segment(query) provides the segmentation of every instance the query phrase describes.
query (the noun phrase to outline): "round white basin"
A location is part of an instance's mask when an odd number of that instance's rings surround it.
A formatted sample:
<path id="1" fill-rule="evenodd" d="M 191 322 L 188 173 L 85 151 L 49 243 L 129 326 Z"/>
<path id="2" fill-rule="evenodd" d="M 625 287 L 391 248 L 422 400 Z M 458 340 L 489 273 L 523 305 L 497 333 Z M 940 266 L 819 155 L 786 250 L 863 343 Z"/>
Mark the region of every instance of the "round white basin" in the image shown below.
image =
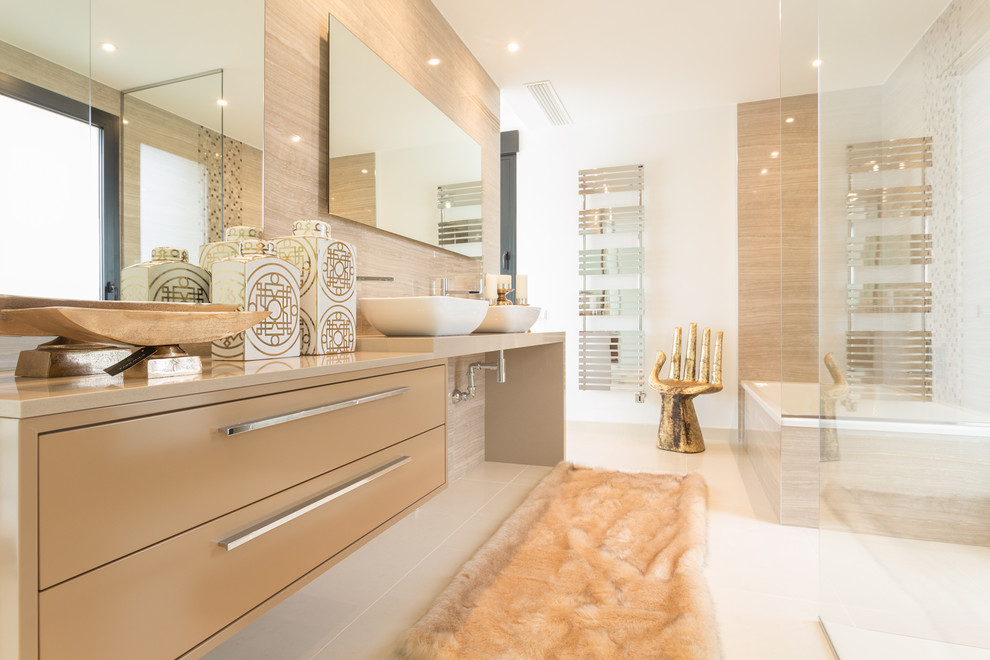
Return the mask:
<path id="1" fill-rule="evenodd" d="M 475 330 L 484 318 L 489 307 L 487 301 L 443 296 L 409 296 L 411 297 L 362 298 L 358 301 L 360 309 L 371 324 L 386 336 L 443 336 L 468 334 Z"/>
<path id="2" fill-rule="evenodd" d="M 491 333 L 513 333 L 524 332 L 530 328 L 538 318 L 541 308 L 527 305 L 503 305 L 501 306 L 490 306 L 484 319 L 474 332 Z"/>

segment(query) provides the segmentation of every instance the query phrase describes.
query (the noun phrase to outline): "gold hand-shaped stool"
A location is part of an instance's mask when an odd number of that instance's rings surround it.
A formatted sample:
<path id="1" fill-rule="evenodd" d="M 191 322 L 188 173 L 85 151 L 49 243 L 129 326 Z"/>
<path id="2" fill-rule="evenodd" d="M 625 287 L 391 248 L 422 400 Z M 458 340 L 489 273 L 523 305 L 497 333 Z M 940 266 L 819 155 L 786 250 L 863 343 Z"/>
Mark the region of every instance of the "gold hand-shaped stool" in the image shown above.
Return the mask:
<path id="1" fill-rule="evenodd" d="M 721 357 L 723 332 L 718 332 L 716 337 L 714 367 L 710 368 L 709 352 L 710 338 L 710 328 L 704 328 L 701 358 L 698 376 L 696 381 L 696 339 L 697 323 L 690 323 L 686 359 L 684 367 L 684 380 L 681 379 L 681 327 L 675 327 L 669 379 L 661 380 L 658 376 L 667 356 L 660 350 L 657 355 L 657 360 L 650 376 L 650 385 L 661 395 L 661 417 L 658 433 L 657 448 L 685 453 L 696 453 L 705 451 L 703 437 L 692 399 L 698 395 L 717 392 L 722 389 L 722 376 Z"/>

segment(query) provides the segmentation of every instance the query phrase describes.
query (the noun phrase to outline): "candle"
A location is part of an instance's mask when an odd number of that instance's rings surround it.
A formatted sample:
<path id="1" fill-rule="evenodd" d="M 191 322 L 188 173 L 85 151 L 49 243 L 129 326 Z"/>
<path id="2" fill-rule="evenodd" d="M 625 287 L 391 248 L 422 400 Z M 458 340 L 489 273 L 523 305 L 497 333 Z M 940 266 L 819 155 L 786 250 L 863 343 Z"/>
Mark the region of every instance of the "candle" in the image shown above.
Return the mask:
<path id="1" fill-rule="evenodd" d="M 516 302 L 519 304 L 526 304 L 528 301 L 528 275 L 524 274 L 517 274 L 516 279 Z"/>
<path id="2" fill-rule="evenodd" d="M 491 303 L 495 302 L 497 298 L 498 280 L 499 276 L 495 274 L 485 274 L 485 279 L 484 283 L 485 289 L 485 298 Z"/>
<path id="3" fill-rule="evenodd" d="M 503 289 L 507 290 L 511 289 L 511 275 L 499 275 L 498 285 L 499 289 Z"/>

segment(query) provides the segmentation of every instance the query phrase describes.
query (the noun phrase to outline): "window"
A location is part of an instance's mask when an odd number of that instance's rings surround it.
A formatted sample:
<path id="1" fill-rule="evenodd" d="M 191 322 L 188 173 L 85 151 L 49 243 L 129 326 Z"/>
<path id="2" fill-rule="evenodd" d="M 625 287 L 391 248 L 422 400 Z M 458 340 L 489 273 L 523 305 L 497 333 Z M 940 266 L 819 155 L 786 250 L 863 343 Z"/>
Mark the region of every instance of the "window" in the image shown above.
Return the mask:
<path id="1" fill-rule="evenodd" d="M 0 290 L 7 294 L 84 299 L 116 298 L 119 283 L 118 158 L 118 119 L 111 114 L 0 73 Z"/>

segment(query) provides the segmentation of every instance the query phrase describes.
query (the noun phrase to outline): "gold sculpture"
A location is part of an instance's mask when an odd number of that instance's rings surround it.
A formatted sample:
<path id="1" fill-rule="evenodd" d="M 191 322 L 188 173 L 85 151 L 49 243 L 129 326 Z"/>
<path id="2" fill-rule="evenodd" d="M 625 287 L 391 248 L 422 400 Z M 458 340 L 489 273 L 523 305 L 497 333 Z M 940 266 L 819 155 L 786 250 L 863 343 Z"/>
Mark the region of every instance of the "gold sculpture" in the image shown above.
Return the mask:
<path id="1" fill-rule="evenodd" d="M 657 448 L 685 453 L 697 453 L 706 450 L 692 399 L 698 395 L 719 392 L 722 388 L 722 342 L 723 332 L 719 331 L 716 338 L 714 364 L 712 369 L 709 356 L 710 328 L 704 328 L 698 378 L 696 381 L 696 339 L 697 323 L 690 323 L 684 374 L 681 380 L 681 326 L 674 329 L 673 352 L 670 368 L 670 378 L 662 380 L 658 377 L 667 355 L 658 350 L 656 363 L 650 375 L 650 385 L 661 395 L 661 417 L 658 433 Z"/>

